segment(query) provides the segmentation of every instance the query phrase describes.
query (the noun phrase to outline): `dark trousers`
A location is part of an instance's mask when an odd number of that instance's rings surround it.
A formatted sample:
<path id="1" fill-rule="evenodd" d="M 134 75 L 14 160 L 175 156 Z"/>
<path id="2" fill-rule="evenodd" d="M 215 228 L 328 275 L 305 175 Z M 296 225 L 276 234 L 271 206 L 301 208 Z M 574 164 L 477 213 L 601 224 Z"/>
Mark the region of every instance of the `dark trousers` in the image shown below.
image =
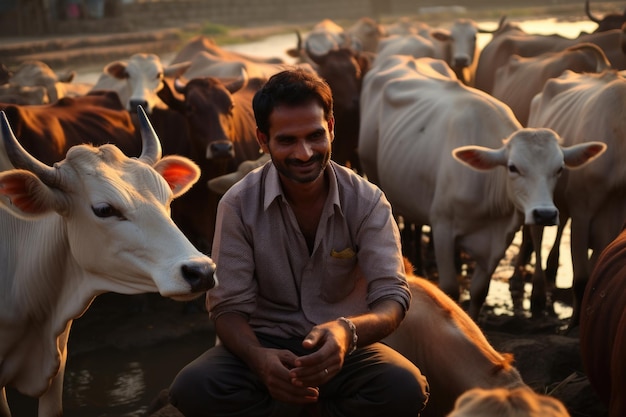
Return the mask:
<path id="1" fill-rule="evenodd" d="M 314 407 L 282 403 L 273 399 L 262 382 L 244 363 L 221 345 L 211 348 L 180 371 L 170 387 L 170 401 L 187 417 L 233 416 L 244 417 L 294 417 L 312 415 L 339 417 L 379 417 L 384 416 L 405 417 L 417 417 L 428 400 L 428 385 L 426 379 L 415 365 L 391 348 L 381 343 L 377 343 L 358 349 L 352 354 L 346 357 L 341 372 L 320 388 L 319 403 Z M 302 340 L 277 338 L 258 335 L 262 344 L 267 347 L 290 350 L 298 355 L 311 353 L 301 347 Z"/>

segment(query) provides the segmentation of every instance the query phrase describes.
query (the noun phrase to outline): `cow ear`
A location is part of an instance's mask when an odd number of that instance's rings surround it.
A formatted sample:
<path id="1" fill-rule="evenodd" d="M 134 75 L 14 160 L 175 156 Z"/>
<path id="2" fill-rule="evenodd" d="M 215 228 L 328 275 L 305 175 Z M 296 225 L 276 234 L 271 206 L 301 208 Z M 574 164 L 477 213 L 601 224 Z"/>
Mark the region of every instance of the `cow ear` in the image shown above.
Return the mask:
<path id="1" fill-rule="evenodd" d="M 489 170 L 505 164 L 506 160 L 504 157 L 505 148 L 495 149 L 478 146 L 465 146 L 454 149 L 452 152 L 454 158 L 464 164 L 476 170 Z"/>
<path id="2" fill-rule="evenodd" d="M 56 207 L 56 200 L 54 192 L 32 173 L 25 170 L 14 169 L 0 173 L 0 205 L 18 217 L 25 219 L 33 219 L 47 214 L 54 211 Z"/>
<path id="3" fill-rule="evenodd" d="M 588 142 L 564 148 L 562 148 L 564 156 L 564 161 L 567 167 L 571 169 L 574 168 L 581 168 L 604 153 L 607 148 L 606 144 L 602 142 Z"/>
<path id="4" fill-rule="evenodd" d="M 430 32 L 431 36 L 439 41 L 443 42 L 447 42 L 451 39 L 451 35 L 450 31 L 443 29 L 435 29 Z"/>
<path id="5" fill-rule="evenodd" d="M 169 185 L 175 198 L 179 197 L 187 191 L 197 182 L 200 177 L 200 168 L 194 162 L 187 158 L 174 155 L 170 155 L 163 158 L 154 165 L 154 169 L 161 174 Z"/>

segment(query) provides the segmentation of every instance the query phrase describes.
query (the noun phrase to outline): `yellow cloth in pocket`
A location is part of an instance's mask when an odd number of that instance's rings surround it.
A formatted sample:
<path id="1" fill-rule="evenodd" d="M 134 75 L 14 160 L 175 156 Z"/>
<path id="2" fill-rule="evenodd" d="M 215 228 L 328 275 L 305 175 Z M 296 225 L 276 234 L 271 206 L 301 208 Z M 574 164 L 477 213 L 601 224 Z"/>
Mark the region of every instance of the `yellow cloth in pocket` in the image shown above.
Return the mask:
<path id="1" fill-rule="evenodd" d="M 349 247 L 340 251 L 332 250 L 331 251 L 331 257 L 335 258 L 344 259 L 349 259 L 355 256 L 355 252 Z"/>

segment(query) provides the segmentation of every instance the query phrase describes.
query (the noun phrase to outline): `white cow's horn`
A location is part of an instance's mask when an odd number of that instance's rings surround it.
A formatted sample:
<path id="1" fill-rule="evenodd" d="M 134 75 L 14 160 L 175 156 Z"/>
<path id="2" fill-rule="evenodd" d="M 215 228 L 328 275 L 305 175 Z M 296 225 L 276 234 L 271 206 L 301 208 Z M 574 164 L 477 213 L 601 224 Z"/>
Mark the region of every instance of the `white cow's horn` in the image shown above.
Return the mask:
<path id="1" fill-rule="evenodd" d="M 162 150 L 160 141 L 149 120 L 144 110 L 140 104 L 137 108 L 137 112 L 140 124 L 140 131 L 142 139 L 142 151 L 139 159 L 150 165 L 153 165 L 162 158 Z"/>
<path id="2" fill-rule="evenodd" d="M 14 167 L 27 170 L 35 174 L 44 184 L 52 185 L 56 184 L 57 175 L 55 169 L 43 163 L 31 155 L 24 149 L 15 136 L 10 126 L 5 112 L 2 110 L 0 116 L 2 140 L 8 157 Z"/>

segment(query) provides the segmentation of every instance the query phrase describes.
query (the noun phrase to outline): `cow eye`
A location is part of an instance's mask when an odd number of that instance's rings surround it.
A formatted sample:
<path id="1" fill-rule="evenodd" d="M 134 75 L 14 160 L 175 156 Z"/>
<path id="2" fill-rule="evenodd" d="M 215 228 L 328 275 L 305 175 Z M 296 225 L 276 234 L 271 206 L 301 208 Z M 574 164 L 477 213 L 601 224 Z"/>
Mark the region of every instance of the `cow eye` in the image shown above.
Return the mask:
<path id="1" fill-rule="evenodd" d="M 562 166 L 557 170 L 557 176 L 560 176 L 562 173 L 564 169 Z"/>
<path id="2" fill-rule="evenodd" d="M 120 211 L 116 209 L 112 206 L 106 203 L 103 203 L 95 206 L 92 206 L 92 210 L 95 215 L 100 218 L 106 218 L 115 216 L 121 219 L 124 219 Z"/>
<path id="3" fill-rule="evenodd" d="M 519 171 L 515 165 L 509 165 L 508 167 L 509 173 L 519 174 Z"/>

